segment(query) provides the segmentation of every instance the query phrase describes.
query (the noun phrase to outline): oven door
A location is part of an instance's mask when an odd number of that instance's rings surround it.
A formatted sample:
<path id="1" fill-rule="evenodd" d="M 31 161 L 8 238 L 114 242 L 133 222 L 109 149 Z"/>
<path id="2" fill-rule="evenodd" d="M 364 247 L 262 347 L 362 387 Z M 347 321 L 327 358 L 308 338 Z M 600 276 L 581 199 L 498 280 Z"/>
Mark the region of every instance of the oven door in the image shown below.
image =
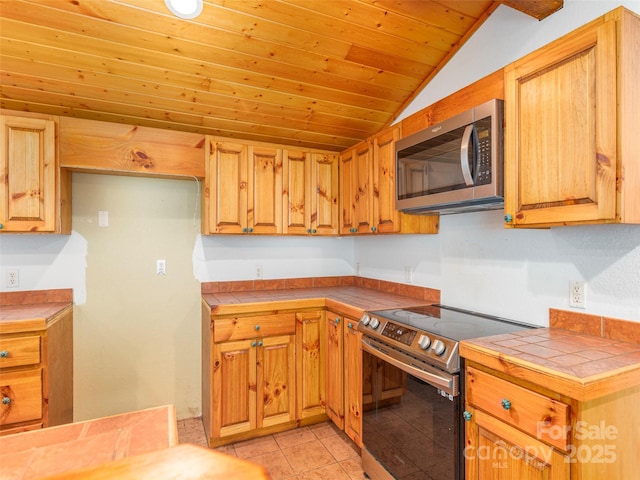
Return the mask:
<path id="1" fill-rule="evenodd" d="M 458 386 L 459 376 L 440 371 L 428 365 L 419 365 L 416 360 L 378 341 L 363 336 L 363 403 L 362 462 L 365 473 L 373 480 L 409 479 L 414 480 L 460 480 L 463 476 L 462 452 L 464 432 L 461 415 L 461 397 Z"/>

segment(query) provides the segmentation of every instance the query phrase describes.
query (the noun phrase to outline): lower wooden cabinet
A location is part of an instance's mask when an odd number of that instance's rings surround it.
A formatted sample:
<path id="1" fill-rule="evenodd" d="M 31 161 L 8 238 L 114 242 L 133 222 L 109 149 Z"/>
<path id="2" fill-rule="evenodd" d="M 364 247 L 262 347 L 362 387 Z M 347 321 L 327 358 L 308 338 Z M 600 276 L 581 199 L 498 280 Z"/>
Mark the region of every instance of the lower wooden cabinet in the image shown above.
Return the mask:
<path id="1" fill-rule="evenodd" d="M 465 420 L 465 475 L 467 480 L 517 479 L 522 480 L 548 480 L 583 479 L 587 480 L 636 478 L 640 464 L 637 447 L 637 433 L 640 416 L 636 412 L 640 399 L 640 386 L 629 383 L 628 387 L 610 392 L 603 390 L 589 400 L 580 401 L 551 390 L 545 385 L 539 385 L 497 372 L 483 365 L 468 361 L 465 371 L 466 401 L 464 416 Z M 514 368 L 516 374 L 523 373 Z"/>
<path id="2" fill-rule="evenodd" d="M 293 421 L 295 417 L 294 336 L 278 336 L 214 344 L 212 358 L 213 366 L 212 383 L 214 411 L 212 417 L 213 436 L 225 437 Z"/>
<path id="3" fill-rule="evenodd" d="M 338 428 L 344 429 L 345 418 L 344 413 L 345 406 L 344 397 L 344 377 L 343 330 L 344 320 L 343 316 L 332 311 L 326 311 L 326 343 L 327 347 L 326 356 L 326 411 L 327 415 Z"/>
<path id="4" fill-rule="evenodd" d="M 357 331 L 358 321 L 353 319 L 345 318 L 344 327 L 343 347 L 344 357 L 343 375 L 344 389 L 344 430 L 348 437 L 361 447 L 362 442 L 362 351 L 360 342 L 362 334 Z"/>
<path id="5" fill-rule="evenodd" d="M 308 312 L 299 312 L 295 314 L 296 324 L 296 332 L 297 408 L 297 419 L 303 420 L 320 415 L 324 415 L 326 402 L 325 395 L 325 354 L 326 350 L 325 333 L 325 312 L 320 310 Z"/>
<path id="6" fill-rule="evenodd" d="M 19 432 L 73 422 L 73 310 L 70 306 L 48 321 L 42 331 L 34 330 L 32 326 L 24 332 L 13 332 L 0 335 L 0 435 Z"/>

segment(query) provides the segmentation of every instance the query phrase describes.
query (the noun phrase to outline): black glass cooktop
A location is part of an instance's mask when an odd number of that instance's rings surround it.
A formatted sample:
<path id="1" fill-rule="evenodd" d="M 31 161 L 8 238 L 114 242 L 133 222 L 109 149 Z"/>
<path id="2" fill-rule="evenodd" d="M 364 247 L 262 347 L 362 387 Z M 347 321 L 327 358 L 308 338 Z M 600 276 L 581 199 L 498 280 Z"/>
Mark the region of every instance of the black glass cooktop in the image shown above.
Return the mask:
<path id="1" fill-rule="evenodd" d="M 516 332 L 532 328 L 538 328 L 537 326 L 511 320 L 441 305 L 429 305 L 417 307 L 374 311 L 368 312 L 370 316 L 387 319 L 393 322 L 404 324 L 420 330 L 457 341 L 468 339 Z"/>

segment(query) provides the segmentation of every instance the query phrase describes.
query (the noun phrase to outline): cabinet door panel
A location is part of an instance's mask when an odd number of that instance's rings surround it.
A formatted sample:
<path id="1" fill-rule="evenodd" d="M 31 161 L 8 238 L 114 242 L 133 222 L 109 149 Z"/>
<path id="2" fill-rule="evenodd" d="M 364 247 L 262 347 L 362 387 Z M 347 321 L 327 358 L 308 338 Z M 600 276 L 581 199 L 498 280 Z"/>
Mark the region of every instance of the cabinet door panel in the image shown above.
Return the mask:
<path id="1" fill-rule="evenodd" d="M 512 215 L 513 224 L 546 224 L 576 222 L 612 221 L 616 218 L 616 177 L 617 173 L 616 120 L 616 29 L 614 20 L 594 28 L 590 28 L 562 42 L 553 43 L 541 53 L 534 53 L 505 68 L 505 119 L 507 127 L 505 141 L 505 212 Z"/>
<path id="2" fill-rule="evenodd" d="M 256 349 L 251 340 L 214 344 L 212 363 L 212 401 L 214 410 L 213 419 L 213 437 L 219 437 L 244 432 L 256 428 L 256 391 L 257 387 L 256 368 Z"/>
<path id="3" fill-rule="evenodd" d="M 247 227 L 247 149 L 245 145 L 226 142 L 218 142 L 210 141 L 210 154 L 207 166 L 204 201 L 205 233 L 242 233 Z"/>
<path id="4" fill-rule="evenodd" d="M 338 233 L 339 218 L 338 199 L 338 160 L 337 155 L 314 153 L 311 156 L 311 183 L 312 187 L 311 196 L 311 227 L 315 234 L 322 235 L 333 235 Z"/>
<path id="5" fill-rule="evenodd" d="M 283 196 L 284 206 L 283 233 L 288 234 L 294 234 L 307 235 L 311 225 L 311 207 L 309 203 L 309 193 L 311 182 L 311 163 L 307 152 L 286 150 L 283 152 L 284 172 L 284 185 Z"/>
<path id="6" fill-rule="evenodd" d="M 325 311 L 296 313 L 296 334 L 297 390 L 298 394 L 297 405 L 297 414 L 299 420 L 311 416 L 325 413 L 325 354 L 326 350 L 325 327 Z"/>
<path id="7" fill-rule="evenodd" d="M 371 233 L 373 224 L 373 193 L 372 170 L 372 157 L 371 144 L 367 141 L 361 148 L 356 150 L 356 188 L 354 200 L 356 225 L 358 233 Z"/>
<path id="8" fill-rule="evenodd" d="M 358 446 L 362 446 L 361 434 L 362 428 L 362 365 L 361 334 L 357 330 L 357 321 L 345 319 L 346 325 L 344 331 L 344 384 L 345 424 L 344 428 L 345 432 Z"/>
<path id="9" fill-rule="evenodd" d="M 250 163 L 253 169 L 249 177 L 248 202 L 247 219 L 248 227 L 253 229 L 253 233 L 273 234 L 282 233 L 283 189 L 283 172 L 282 149 L 249 146 L 249 153 Z"/>
<path id="10" fill-rule="evenodd" d="M 343 373 L 343 317 L 329 310 L 326 314 L 326 328 L 327 342 L 326 365 L 326 408 L 327 414 L 330 418 L 340 429 L 344 429 L 344 414 Z"/>
<path id="11" fill-rule="evenodd" d="M 0 221 L 3 231 L 12 232 L 54 232 L 56 227 L 56 172 L 57 168 L 56 155 L 55 122 L 50 120 L 9 116 L 2 115 L 0 119 L 1 136 L 0 141 L 0 211 Z"/>
<path id="12" fill-rule="evenodd" d="M 399 137 L 399 128 L 394 128 L 375 138 L 373 145 L 373 157 L 374 161 L 373 176 L 374 216 L 373 221 L 378 231 L 382 233 L 391 233 L 400 231 L 400 214 L 395 207 L 396 185 L 395 156 L 395 143 Z"/>
<path id="13" fill-rule="evenodd" d="M 42 393 L 42 368 L 33 370 L 21 371 L 6 373 L 2 373 L 0 380 L 0 397 L 3 401 L 0 405 L 0 425 L 5 425 L 39 419 L 42 417 L 42 402 L 43 398 Z"/>
<path id="14" fill-rule="evenodd" d="M 340 203 L 340 234 L 346 234 L 354 233 L 355 223 L 355 209 L 356 183 L 357 179 L 355 155 L 355 149 L 351 148 L 340 155 L 340 173 L 339 177 Z"/>
<path id="15" fill-rule="evenodd" d="M 261 340 L 262 346 L 258 350 L 258 359 L 257 384 L 262 386 L 262 391 L 258 397 L 258 428 L 295 420 L 295 379 L 294 336 L 283 336 L 281 337 L 268 337 Z"/>
<path id="16" fill-rule="evenodd" d="M 486 480 L 505 479 L 546 480 L 565 480 L 569 478 L 570 460 L 551 447 L 526 434 L 507 425 L 497 419 L 477 410 L 472 410 L 472 422 L 466 426 L 476 432 L 471 435 L 467 435 L 467 447 L 465 451 L 468 479 Z M 469 443 L 470 439 L 475 439 L 475 443 Z"/>

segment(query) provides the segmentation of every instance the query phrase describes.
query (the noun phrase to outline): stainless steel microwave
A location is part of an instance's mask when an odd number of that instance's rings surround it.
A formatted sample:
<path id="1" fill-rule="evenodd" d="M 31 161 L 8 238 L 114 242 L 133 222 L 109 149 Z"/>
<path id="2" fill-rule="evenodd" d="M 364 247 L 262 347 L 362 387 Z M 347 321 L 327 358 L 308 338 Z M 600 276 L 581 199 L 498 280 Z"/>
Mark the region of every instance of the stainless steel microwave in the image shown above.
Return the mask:
<path id="1" fill-rule="evenodd" d="M 503 100 L 494 99 L 402 139 L 396 142 L 396 209 L 411 214 L 444 214 L 502 208 L 504 203 L 503 194 Z"/>

